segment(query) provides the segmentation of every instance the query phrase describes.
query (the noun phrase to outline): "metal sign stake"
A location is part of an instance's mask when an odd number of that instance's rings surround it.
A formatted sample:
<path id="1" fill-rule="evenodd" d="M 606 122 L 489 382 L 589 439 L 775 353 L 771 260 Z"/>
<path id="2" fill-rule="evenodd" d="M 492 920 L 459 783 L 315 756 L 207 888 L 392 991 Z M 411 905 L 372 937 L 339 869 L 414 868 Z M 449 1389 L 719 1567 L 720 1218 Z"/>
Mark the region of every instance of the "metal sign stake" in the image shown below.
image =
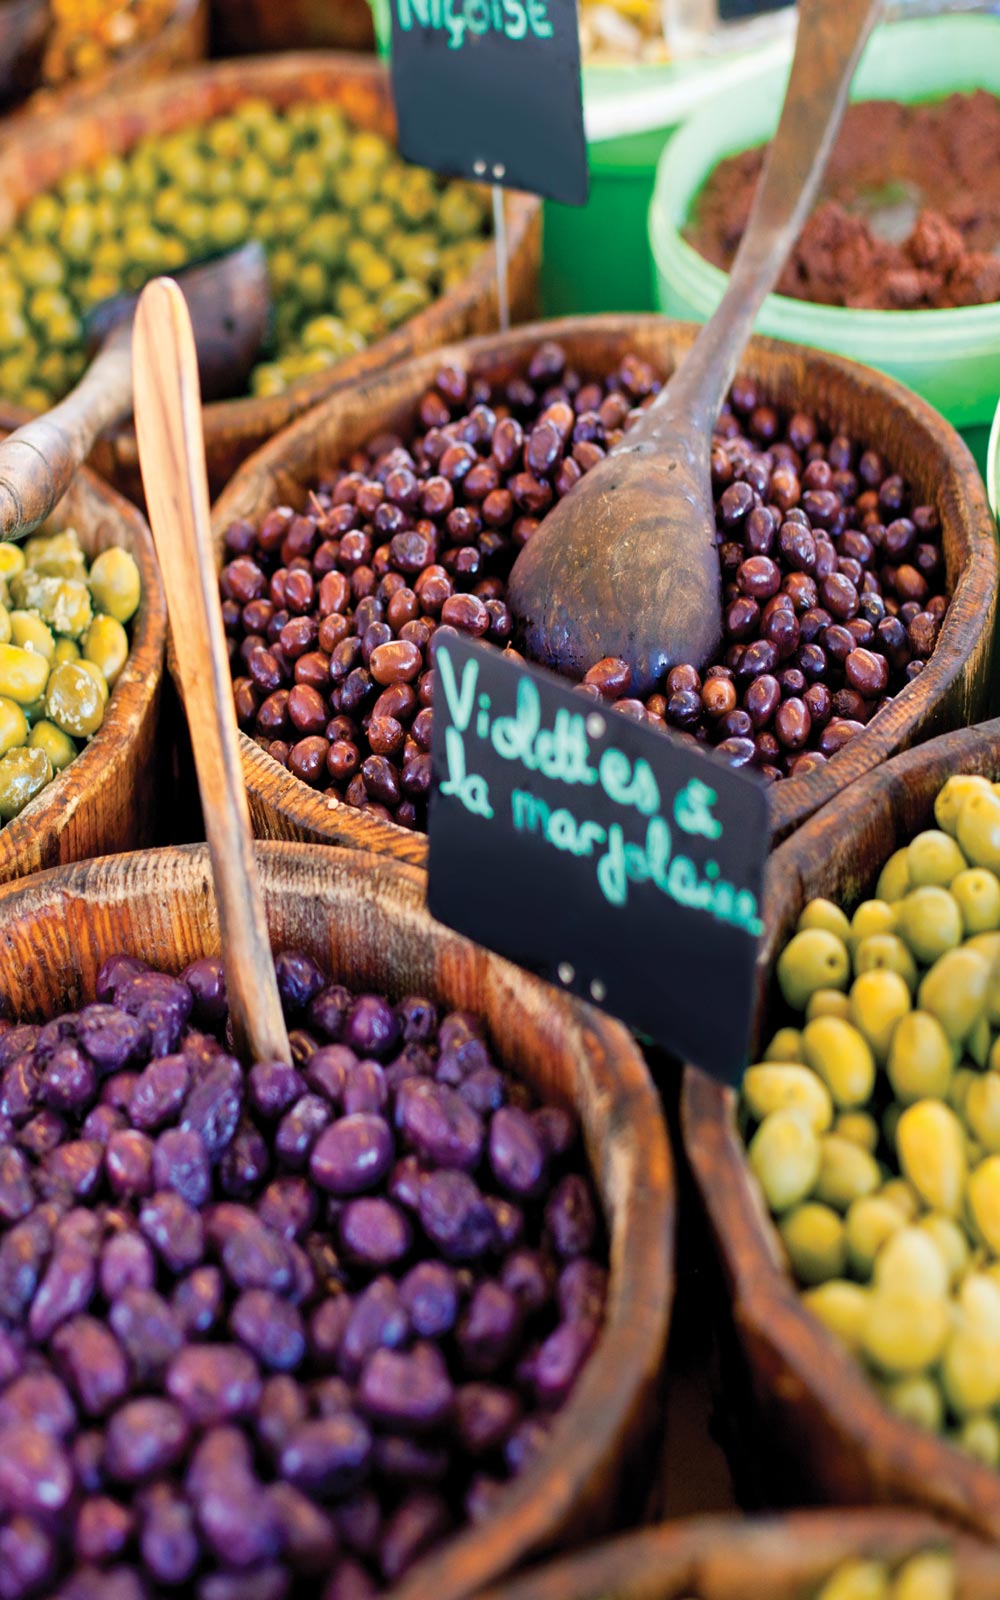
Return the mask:
<path id="1" fill-rule="evenodd" d="M 509 290 L 509 267 L 503 190 L 497 182 L 492 187 L 493 214 L 497 269 L 497 284 L 500 331 L 507 332 L 510 326 Z M 497 175 L 502 175 L 501 168 Z"/>

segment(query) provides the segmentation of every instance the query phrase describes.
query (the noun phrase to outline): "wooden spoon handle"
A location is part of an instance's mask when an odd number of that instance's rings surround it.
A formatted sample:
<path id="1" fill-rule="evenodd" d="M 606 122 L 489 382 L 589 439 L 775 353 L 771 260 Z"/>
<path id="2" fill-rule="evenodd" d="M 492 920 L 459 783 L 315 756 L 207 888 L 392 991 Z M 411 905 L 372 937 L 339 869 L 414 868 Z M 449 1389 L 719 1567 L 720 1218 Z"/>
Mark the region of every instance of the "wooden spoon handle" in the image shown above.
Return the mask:
<path id="1" fill-rule="evenodd" d="M 109 340 L 76 387 L 49 412 L 25 424 L 0 444 L 0 538 L 7 540 L 24 537 L 50 516 L 101 433 L 129 415 L 132 408 L 132 358 L 127 328 Z"/>
<path id="2" fill-rule="evenodd" d="M 134 325 L 135 416 L 144 489 L 162 574 L 199 784 L 216 893 L 228 994 L 237 1045 L 255 1060 L 292 1060 L 276 982 L 253 850 L 251 825 L 243 778 L 229 666 L 210 532 L 209 504 L 196 350 L 190 318 L 181 289 L 169 279 L 152 281 L 140 298 Z"/>
<path id="3" fill-rule="evenodd" d="M 881 0 L 799 0 L 795 53 L 780 122 L 757 187 L 754 203 L 722 300 L 680 368 L 663 393 L 671 408 L 687 412 L 695 406 L 711 426 L 725 397 L 762 302 L 773 287 L 814 201 L 844 110 L 851 81 L 864 46 L 881 8 Z"/>

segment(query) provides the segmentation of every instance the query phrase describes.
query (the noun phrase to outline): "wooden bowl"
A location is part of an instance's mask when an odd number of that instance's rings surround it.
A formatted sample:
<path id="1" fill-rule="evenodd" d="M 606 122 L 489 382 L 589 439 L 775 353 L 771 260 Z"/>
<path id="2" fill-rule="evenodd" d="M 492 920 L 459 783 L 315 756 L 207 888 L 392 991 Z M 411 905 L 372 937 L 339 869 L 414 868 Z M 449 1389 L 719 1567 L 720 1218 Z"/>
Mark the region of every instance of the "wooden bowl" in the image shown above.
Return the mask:
<path id="1" fill-rule="evenodd" d="M 152 839 L 156 734 L 167 623 L 165 602 L 150 532 L 139 511 L 87 470 L 80 470 L 49 523 L 52 527 L 74 526 L 89 559 L 113 544 L 129 549 L 139 567 L 143 598 L 131 626 L 131 655 L 112 692 L 101 729 L 74 760 L 23 812 L 0 830 L 0 884 L 48 867 L 133 848 Z M 0 438 L 25 416 L 0 407 Z"/>
<path id="2" fill-rule="evenodd" d="M 0 144 L 39 117 L 48 118 L 82 106 L 103 93 L 115 93 L 140 83 L 146 83 L 203 59 L 208 46 L 209 0 L 176 0 L 172 15 L 155 35 L 144 40 L 93 77 L 70 80 L 59 87 L 39 87 L 0 127 Z"/>
<path id="3" fill-rule="evenodd" d="M 359 50 L 374 50 L 375 36 L 372 11 L 366 0 L 338 0 L 334 5 L 325 0 L 247 0 L 214 0 L 212 11 L 213 44 L 216 54 L 255 53 L 293 48 L 298 49 L 329 48 Z"/>
<path id="4" fill-rule="evenodd" d="M 222 115 L 247 98 L 260 96 L 280 108 L 301 101 L 323 101 L 338 105 L 353 124 L 395 138 L 395 123 L 388 75 L 380 63 L 358 56 L 318 51 L 213 63 L 156 83 L 105 96 L 36 127 L 27 128 L 0 149 L 0 238 L 30 198 L 50 188 L 69 171 L 130 148 L 143 135 L 166 133 Z M 327 371 L 299 381 L 285 394 L 267 398 L 248 397 L 207 405 L 204 417 L 210 484 L 216 494 L 249 454 L 326 395 L 365 373 L 445 343 L 493 328 L 498 320 L 495 245 L 487 243 L 467 278 L 384 338 Z M 534 197 L 510 191 L 505 195 L 511 314 L 516 319 L 531 315 L 536 306 L 541 234 L 540 202 Z M 142 503 L 135 430 L 130 423 L 114 431 L 96 450 L 93 463 L 120 488 Z"/>
<path id="5" fill-rule="evenodd" d="M 754 339 L 741 366 L 779 405 L 805 401 L 824 419 L 879 447 L 920 493 L 940 506 L 951 605 L 934 656 L 922 673 L 820 772 L 774 784 L 768 791 L 773 833 L 779 840 L 848 785 L 912 743 L 984 714 L 996 597 L 997 560 L 994 523 L 973 458 L 955 431 L 927 404 L 890 379 L 840 358 L 772 340 Z M 225 528 L 237 518 L 258 519 L 277 503 L 302 507 L 310 484 L 378 432 L 414 432 L 418 400 L 446 361 L 501 381 L 524 369 L 531 351 L 543 338 L 555 338 L 567 349 L 571 364 L 585 374 L 606 374 L 630 351 L 638 351 L 667 374 L 690 346 L 698 330 L 657 317 L 615 315 L 534 324 L 424 355 L 337 393 L 254 456 L 228 486 L 213 510 L 213 526 L 221 565 Z M 244 769 L 257 832 L 264 836 L 359 844 L 423 865 L 427 839 L 392 824 L 363 816 L 301 783 L 247 738 L 243 738 Z"/>
<path id="6" fill-rule="evenodd" d="M 736 1122 L 737 1096 L 689 1067 L 682 1090 L 682 1123 L 685 1149 L 711 1230 L 731 1302 L 732 1319 L 753 1392 L 753 1436 L 779 1445 L 777 1474 L 794 1478 L 801 1500 L 803 1490 L 840 1503 L 887 1502 L 917 1504 L 1000 1541 L 1000 1476 L 931 1434 L 907 1423 L 886 1408 L 862 1368 L 803 1306 L 784 1262 L 776 1230 L 749 1170 Z M 947 777 L 956 772 L 981 772 L 993 779 L 1000 777 L 1000 720 L 944 736 L 901 756 L 866 777 L 810 821 L 770 858 L 765 897 L 765 934 L 758 963 L 759 1001 L 755 1051 L 766 1039 L 770 974 L 806 902 L 819 894 L 849 906 L 872 888 L 883 863 L 898 845 L 933 822 L 933 800 Z"/>
<path id="7" fill-rule="evenodd" d="M 545 1095 L 571 1103 L 578 1113 L 609 1236 L 611 1277 L 605 1329 L 544 1452 L 500 1498 L 494 1516 L 459 1535 L 415 1570 L 396 1592 L 396 1600 L 459 1600 L 514 1569 L 528 1555 L 608 1525 L 615 1512 L 620 1475 L 633 1463 L 641 1435 L 656 1424 L 654 1396 L 666 1343 L 673 1284 L 674 1181 L 670 1151 L 658 1098 L 640 1055 L 623 1027 L 433 922 L 424 908 L 423 875 L 384 858 L 273 843 L 258 846 L 258 863 L 273 946 L 304 948 L 341 982 L 394 995 L 423 992 L 484 1017 L 501 1060 Z M 219 953 L 219 932 L 206 846 L 129 855 L 57 870 L 0 891 L 0 946 L 4 955 L 3 987 L 16 1012 L 28 1021 L 76 1007 L 93 991 L 99 965 L 111 952 L 124 951 L 176 972 L 202 954 Z"/>
<path id="8" fill-rule="evenodd" d="M 629 1600 L 795 1600 L 814 1600 L 817 1588 L 845 1561 L 860 1559 L 885 1560 L 894 1565 L 924 1551 L 949 1547 L 954 1556 L 957 1579 L 956 1600 L 994 1600 L 1000 1590 L 1000 1554 L 966 1535 L 956 1535 L 931 1518 L 906 1512 L 858 1510 L 833 1513 L 816 1512 L 749 1520 L 720 1516 L 667 1524 L 612 1541 L 533 1570 L 491 1590 L 482 1600 Z"/>

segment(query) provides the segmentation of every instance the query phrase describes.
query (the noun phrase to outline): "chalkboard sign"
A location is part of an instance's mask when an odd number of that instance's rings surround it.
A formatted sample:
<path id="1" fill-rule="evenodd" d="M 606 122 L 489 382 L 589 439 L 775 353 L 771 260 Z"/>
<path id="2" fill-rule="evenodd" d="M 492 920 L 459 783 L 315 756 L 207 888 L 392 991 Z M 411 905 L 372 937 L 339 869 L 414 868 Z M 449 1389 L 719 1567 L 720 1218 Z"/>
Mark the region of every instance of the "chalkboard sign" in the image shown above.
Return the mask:
<path id="1" fill-rule="evenodd" d="M 588 191 L 587 151 L 584 133 L 578 24 L 575 0 L 389 0 L 392 24 L 392 76 L 400 148 L 406 159 L 440 172 L 529 191 L 571 204 L 584 204 Z"/>
<path id="2" fill-rule="evenodd" d="M 766 794 L 761 782 L 580 695 L 551 673 L 509 661 L 498 651 L 442 630 L 436 640 L 428 903 L 435 918 L 604 1008 L 668 1049 L 726 1081 L 735 1082 L 747 1061 L 763 878 L 769 840 Z"/>
<path id="3" fill-rule="evenodd" d="M 754 17 L 758 15 L 788 8 L 793 4 L 793 0 L 718 0 L 718 12 L 720 20 L 725 22 Z"/>

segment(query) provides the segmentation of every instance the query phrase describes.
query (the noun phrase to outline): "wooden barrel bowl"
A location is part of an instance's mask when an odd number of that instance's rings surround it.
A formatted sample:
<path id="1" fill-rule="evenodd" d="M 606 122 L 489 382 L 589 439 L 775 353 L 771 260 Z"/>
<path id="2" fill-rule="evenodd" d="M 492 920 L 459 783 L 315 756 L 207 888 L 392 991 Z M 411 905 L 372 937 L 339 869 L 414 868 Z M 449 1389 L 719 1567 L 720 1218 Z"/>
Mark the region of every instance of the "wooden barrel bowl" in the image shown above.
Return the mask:
<path id="1" fill-rule="evenodd" d="M 1000 1472 L 988 1469 L 937 1437 L 903 1421 L 885 1406 L 861 1367 L 803 1306 L 785 1265 L 776 1229 L 748 1167 L 736 1120 L 737 1094 L 688 1067 L 681 1096 L 684 1147 L 716 1247 L 741 1358 L 739 1389 L 750 1375 L 753 1435 L 778 1446 L 777 1472 L 824 1499 L 844 1504 L 869 1502 L 917 1504 L 1000 1542 Z M 939 738 L 896 758 L 858 783 L 793 836 L 770 859 L 765 896 L 765 932 L 757 967 L 759 995 L 754 1052 L 765 1042 L 773 965 L 807 901 L 819 894 L 849 906 L 870 891 L 885 860 L 899 844 L 933 823 L 933 798 L 949 775 L 969 771 L 1000 779 L 1000 719 Z"/>
<path id="2" fill-rule="evenodd" d="M 128 549 L 139 565 L 143 599 L 132 623 L 130 656 L 112 692 L 101 729 L 74 760 L 20 814 L 0 830 L 0 884 L 49 867 L 138 847 L 151 841 L 156 767 L 156 736 L 167 625 L 166 608 L 150 530 L 137 509 L 86 469 L 79 471 L 51 520 L 51 527 L 73 526 L 89 559 L 113 544 Z M 0 408 L 0 437 L 24 419 L 24 414 Z"/>
<path id="3" fill-rule="evenodd" d="M 887 377 L 843 359 L 774 340 L 753 339 L 741 366 L 777 404 L 806 400 L 824 421 L 841 423 L 857 437 L 878 446 L 921 494 L 940 506 L 951 605 L 934 655 L 918 679 L 820 771 L 774 784 L 768 792 L 773 835 L 782 838 L 850 784 L 908 745 L 984 715 L 996 600 L 997 562 L 995 529 L 984 488 L 969 451 L 954 430 L 923 401 Z M 585 374 L 608 373 L 628 351 L 636 351 L 668 373 L 693 342 L 697 329 L 658 317 L 614 315 L 538 323 L 424 355 L 335 394 L 248 461 L 214 506 L 213 526 L 220 566 L 227 525 L 240 518 L 255 520 L 276 504 L 302 506 L 315 479 L 379 432 L 412 433 L 419 399 L 445 362 L 500 381 L 523 369 L 531 350 L 544 338 L 556 339 L 567 349 L 571 364 Z M 369 817 L 302 784 L 251 741 L 243 737 L 244 769 L 256 829 L 261 836 L 359 844 L 422 865 L 426 860 L 426 837 Z"/>
<path id="4" fill-rule="evenodd" d="M 924 1551 L 948 1548 L 954 1557 L 957 1581 L 955 1600 L 994 1600 L 1000 1590 L 1000 1553 L 966 1535 L 957 1535 L 930 1517 L 903 1511 L 850 1510 L 836 1513 L 808 1512 L 754 1519 L 719 1516 L 670 1523 L 617 1539 L 534 1569 L 492 1589 L 483 1600 L 675 1600 L 815 1600 L 816 1590 L 842 1563 L 853 1560 L 884 1560 L 894 1565 Z"/>
<path id="5" fill-rule="evenodd" d="M 451 1007 L 474 1010 L 488 1025 L 499 1058 L 541 1094 L 573 1105 L 578 1115 L 609 1238 L 610 1283 L 605 1327 L 572 1395 L 537 1460 L 499 1497 L 495 1513 L 431 1555 L 393 1592 L 397 1600 L 460 1600 L 512 1570 L 530 1555 L 609 1526 L 615 1513 L 620 1479 L 634 1463 L 642 1438 L 657 1422 L 654 1401 L 666 1343 L 673 1287 L 674 1181 L 670 1150 L 659 1101 L 643 1060 L 623 1027 L 436 923 L 425 911 L 422 874 L 387 859 L 345 851 L 317 852 L 299 844 L 258 845 L 257 858 L 273 947 L 305 949 L 341 982 L 394 995 L 426 992 Z M 217 954 L 221 944 L 206 846 L 138 853 L 60 869 L 0 890 L 0 984 L 16 1015 L 34 1021 L 76 1007 L 93 991 L 100 963 L 119 950 L 175 972 L 203 954 Z"/>
<path id="6" fill-rule="evenodd" d="M 209 31 L 209 0 L 176 0 L 172 15 L 155 35 L 144 40 L 93 77 L 71 80 L 61 86 L 39 88 L 0 125 L 0 149 L 5 139 L 32 125 L 32 119 L 47 118 L 81 106 L 100 95 L 119 92 L 136 84 L 148 82 L 203 59 L 207 51 Z"/>
<path id="7" fill-rule="evenodd" d="M 388 74 L 377 61 L 347 54 L 317 51 L 212 63 L 155 83 L 104 96 L 23 132 L 0 149 L 0 239 L 30 199 L 53 186 L 69 171 L 130 148 L 141 136 L 169 132 L 225 114 L 247 97 L 262 97 L 280 108 L 301 101 L 323 101 L 338 105 L 353 124 L 395 138 L 395 122 Z M 211 488 L 216 494 L 249 454 L 330 392 L 367 372 L 449 342 L 495 328 L 498 319 L 495 245 L 487 243 L 466 279 L 384 338 L 325 372 L 301 379 L 285 394 L 265 398 L 247 397 L 210 404 L 203 412 Z M 541 244 L 541 213 L 538 198 L 512 191 L 505 194 L 511 313 L 515 320 L 533 314 L 537 304 L 537 278 Z M 121 489 L 142 503 L 135 430 L 130 423 L 112 432 L 96 449 L 93 463 Z"/>

